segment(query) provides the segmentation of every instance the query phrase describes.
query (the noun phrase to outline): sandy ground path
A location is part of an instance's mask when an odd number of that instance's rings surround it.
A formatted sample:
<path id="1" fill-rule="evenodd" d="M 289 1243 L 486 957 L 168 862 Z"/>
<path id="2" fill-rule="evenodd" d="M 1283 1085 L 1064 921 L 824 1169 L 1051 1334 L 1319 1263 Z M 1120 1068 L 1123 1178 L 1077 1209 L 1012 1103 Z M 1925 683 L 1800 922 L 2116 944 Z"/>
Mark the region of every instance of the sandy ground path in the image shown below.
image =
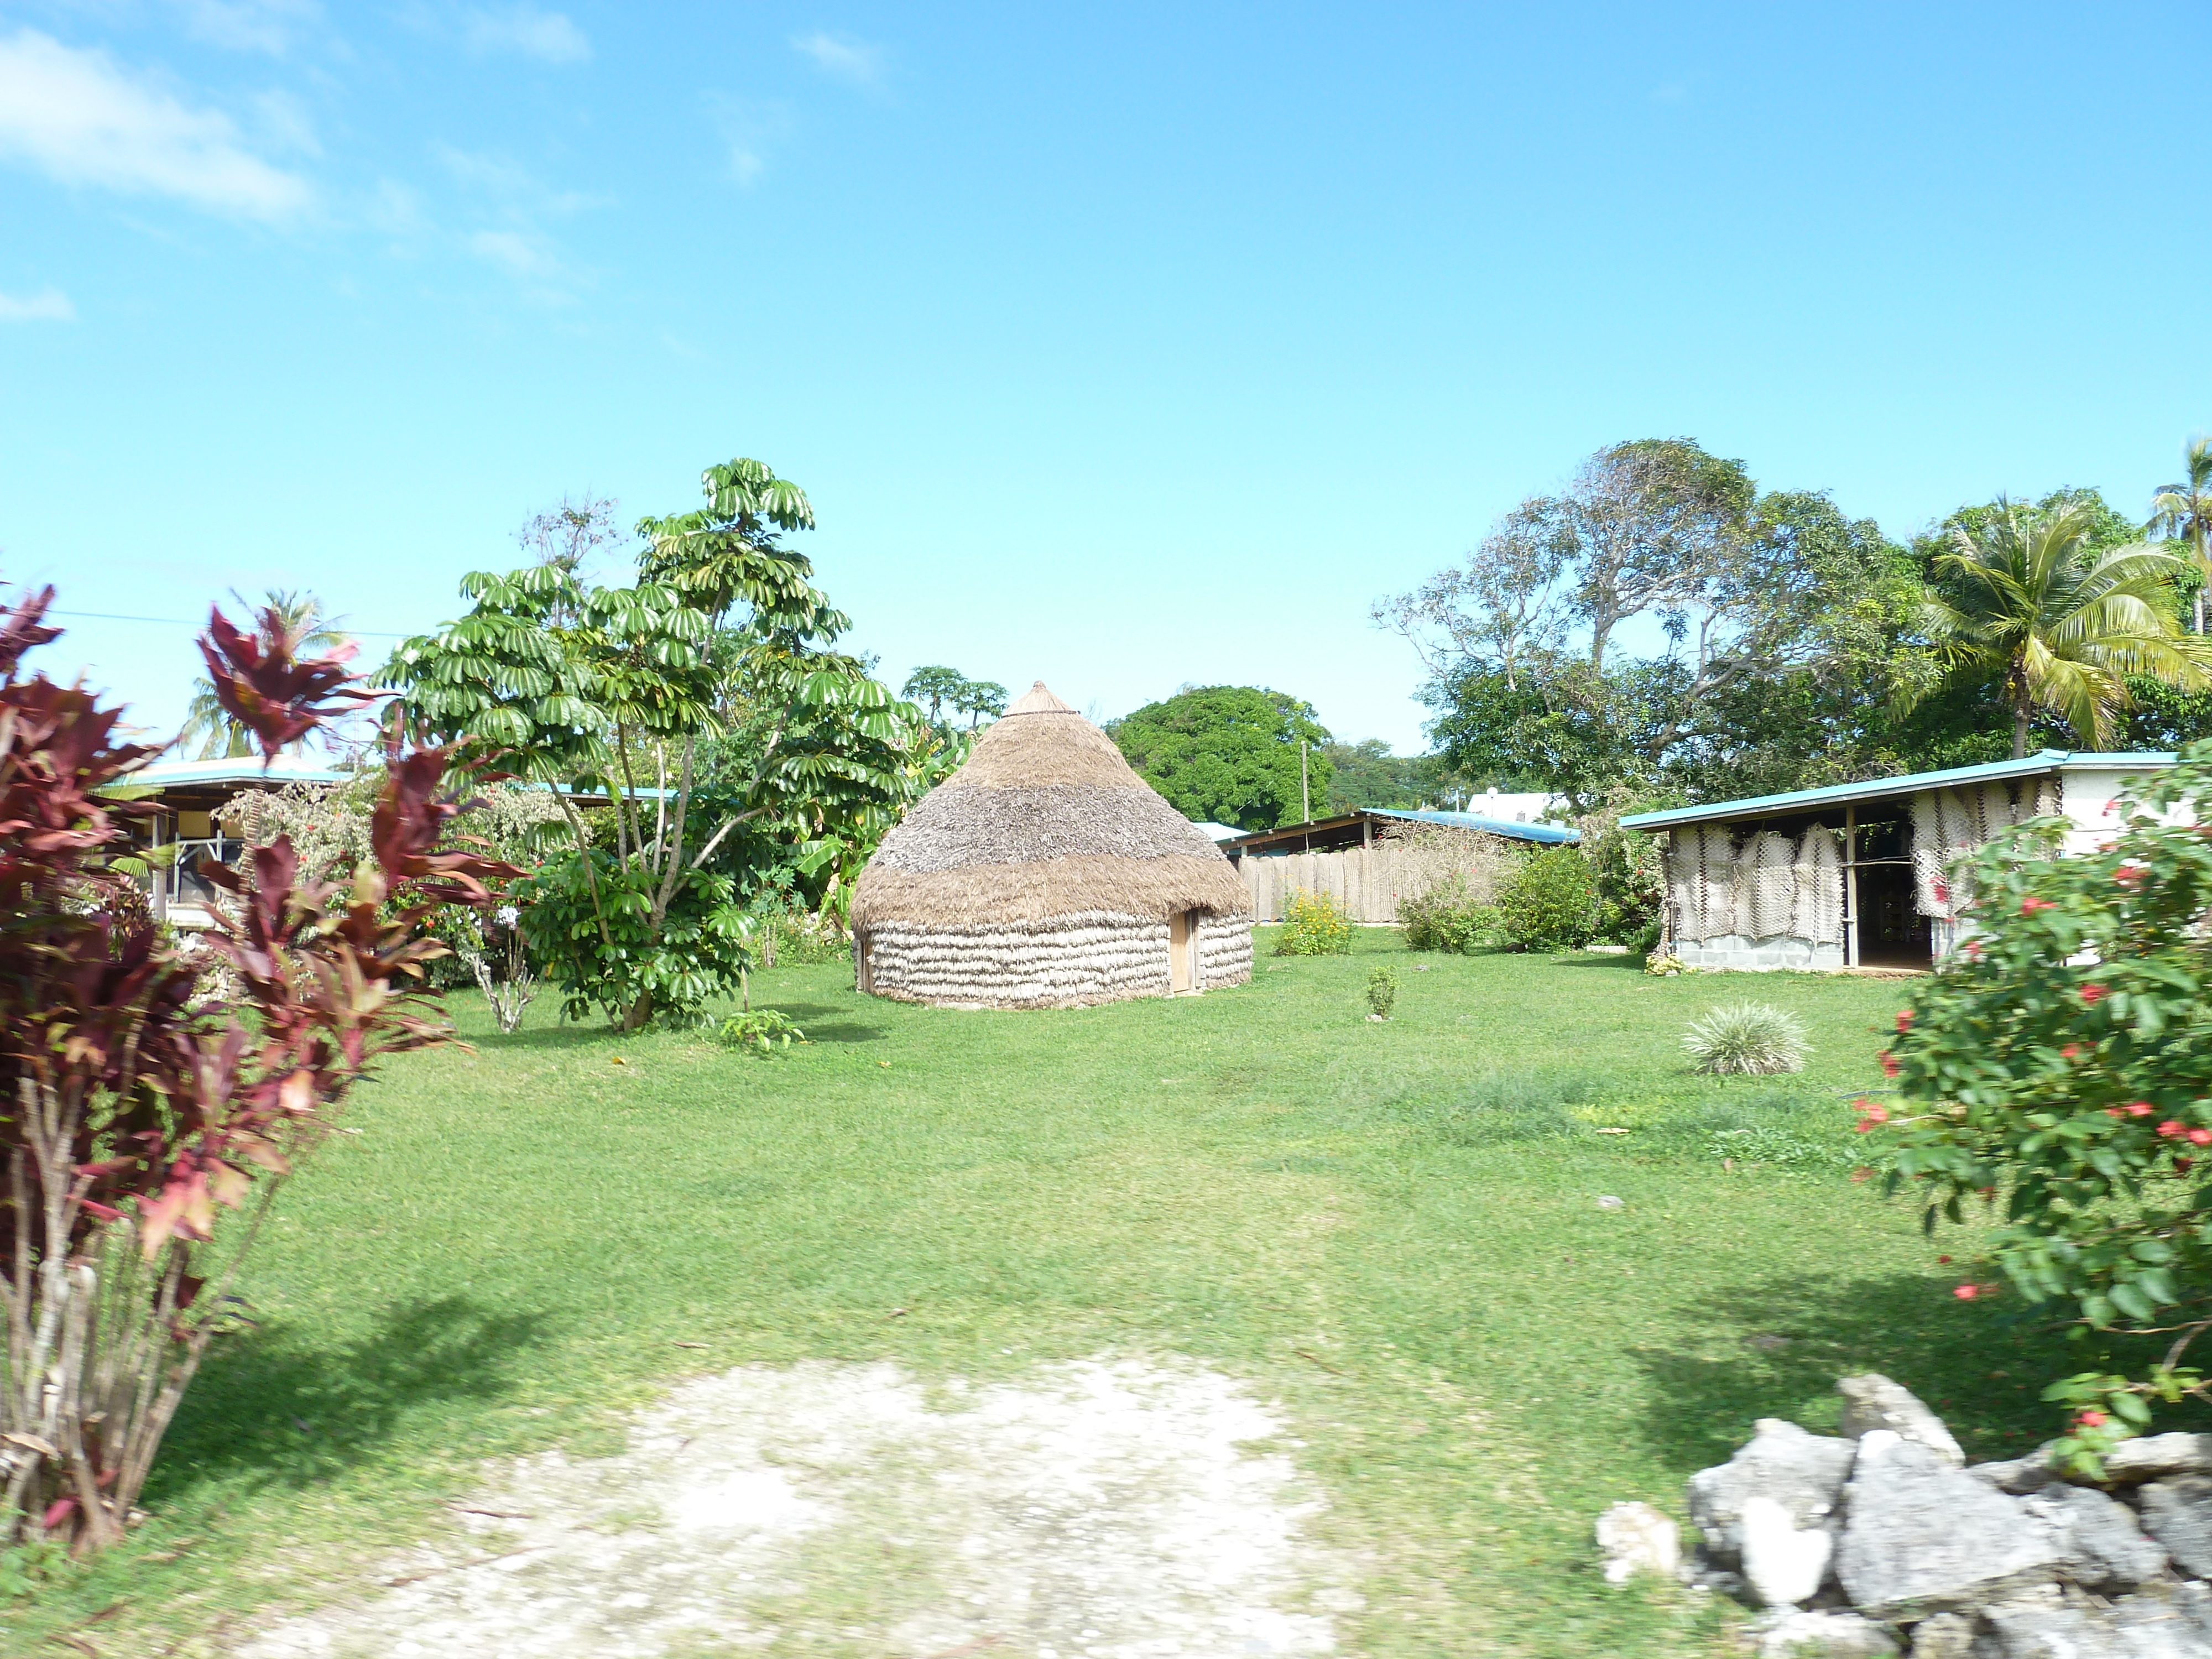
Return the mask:
<path id="1" fill-rule="evenodd" d="M 716 1654 L 988 1655 L 996 1659 L 1135 1659 L 1329 1654 L 1335 1646 L 1330 1615 L 1360 1605 L 1340 1567 L 1302 1535 L 1318 1502 L 1282 1451 L 1264 1447 L 1283 1425 L 1240 1382 L 1198 1367 L 1120 1360 L 1050 1366 L 1017 1383 L 927 1389 L 888 1364 L 749 1367 L 685 1384 L 632 1424 L 626 1452 L 586 1462 L 551 1453 L 508 1467 L 464 1506 L 479 1555 L 417 1552 L 385 1565 L 368 1599 L 283 1622 L 240 1650 L 246 1659 L 684 1659 Z"/>

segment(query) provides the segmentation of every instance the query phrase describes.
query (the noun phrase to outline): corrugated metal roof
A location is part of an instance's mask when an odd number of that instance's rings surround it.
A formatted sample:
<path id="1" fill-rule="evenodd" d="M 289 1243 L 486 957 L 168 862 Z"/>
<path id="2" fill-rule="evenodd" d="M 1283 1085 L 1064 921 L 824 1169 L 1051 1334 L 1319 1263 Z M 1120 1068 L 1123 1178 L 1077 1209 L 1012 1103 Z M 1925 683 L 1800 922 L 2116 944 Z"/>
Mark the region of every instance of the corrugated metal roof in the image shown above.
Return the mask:
<path id="1" fill-rule="evenodd" d="M 2171 750 L 2112 753 L 2045 750 L 2023 758 L 1892 777 L 1627 816 L 1620 820 L 1623 828 L 1649 830 L 1729 817 L 1774 816 L 1851 802 L 1914 793 L 1924 790 L 2074 769 L 2151 770 L 2174 764 L 2179 757 Z"/>
<path id="2" fill-rule="evenodd" d="M 1573 843 L 1580 840 L 1579 831 L 1572 828 L 1547 823 L 1508 821 L 1463 811 L 1368 808 L 1360 810 L 1371 816 L 1439 823 L 1549 844 Z"/>
<path id="3" fill-rule="evenodd" d="M 258 756 L 156 762 L 132 774 L 128 781 L 131 784 L 173 787 L 185 784 L 338 782 L 346 775 L 325 760 L 281 753 L 265 770 Z"/>

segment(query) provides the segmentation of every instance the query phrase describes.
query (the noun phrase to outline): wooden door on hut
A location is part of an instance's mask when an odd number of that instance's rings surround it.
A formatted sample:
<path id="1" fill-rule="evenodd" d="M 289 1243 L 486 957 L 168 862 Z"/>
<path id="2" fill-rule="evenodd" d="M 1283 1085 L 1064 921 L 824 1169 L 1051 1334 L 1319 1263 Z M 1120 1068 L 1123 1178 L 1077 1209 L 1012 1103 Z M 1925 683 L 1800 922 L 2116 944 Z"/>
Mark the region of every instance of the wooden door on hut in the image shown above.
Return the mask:
<path id="1" fill-rule="evenodd" d="M 1197 964 L 1200 912 L 1178 911 L 1172 914 L 1170 921 L 1170 988 L 1171 994 L 1193 991 L 1198 984 Z"/>

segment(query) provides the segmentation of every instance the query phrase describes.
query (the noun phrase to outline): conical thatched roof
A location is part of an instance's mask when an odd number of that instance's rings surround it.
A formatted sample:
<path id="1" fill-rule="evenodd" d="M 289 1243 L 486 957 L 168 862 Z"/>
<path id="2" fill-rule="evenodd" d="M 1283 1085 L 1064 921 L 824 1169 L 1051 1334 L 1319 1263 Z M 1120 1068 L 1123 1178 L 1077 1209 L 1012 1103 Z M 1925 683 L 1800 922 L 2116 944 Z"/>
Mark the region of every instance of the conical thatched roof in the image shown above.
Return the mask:
<path id="1" fill-rule="evenodd" d="M 1181 910 L 1202 909 L 1225 915 L 1249 910 L 1245 883 L 1212 842 L 1137 776 L 1109 738 L 1050 693 L 1040 681 L 980 737 L 967 763 L 922 799 L 884 839 L 857 883 L 852 915 L 860 928 L 886 921 L 957 927 L 1109 912 L 1159 920 Z"/>

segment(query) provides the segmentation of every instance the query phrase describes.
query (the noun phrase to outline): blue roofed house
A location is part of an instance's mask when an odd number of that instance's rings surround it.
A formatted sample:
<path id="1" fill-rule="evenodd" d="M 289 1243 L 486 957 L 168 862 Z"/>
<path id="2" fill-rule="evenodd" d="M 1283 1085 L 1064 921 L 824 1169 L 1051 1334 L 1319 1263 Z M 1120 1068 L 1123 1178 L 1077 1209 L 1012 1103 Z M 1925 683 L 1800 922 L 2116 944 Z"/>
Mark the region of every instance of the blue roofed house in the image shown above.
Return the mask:
<path id="1" fill-rule="evenodd" d="M 2172 752 L 2104 753 L 2045 750 L 2025 758 L 1627 816 L 1621 825 L 1652 834 L 1663 848 L 1668 882 L 1661 949 L 1690 967 L 1742 969 L 1927 969 L 1973 933 L 1971 888 L 1960 872 L 1965 856 L 2003 830 L 2034 817 L 2069 819 L 2064 848 L 2072 854 L 2091 850 L 2119 830 L 2118 798 L 2124 787 L 2174 764 Z"/>

